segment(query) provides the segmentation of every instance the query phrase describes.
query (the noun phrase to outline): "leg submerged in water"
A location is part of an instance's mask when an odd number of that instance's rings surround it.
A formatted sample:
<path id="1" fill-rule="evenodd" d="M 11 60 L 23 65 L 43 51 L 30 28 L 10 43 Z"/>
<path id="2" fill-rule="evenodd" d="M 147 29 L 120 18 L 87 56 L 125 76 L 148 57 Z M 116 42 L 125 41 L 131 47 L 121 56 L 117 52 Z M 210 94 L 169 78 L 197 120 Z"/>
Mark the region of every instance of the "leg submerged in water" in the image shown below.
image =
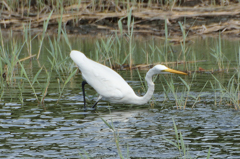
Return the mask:
<path id="1" fill-rule="evenodd" d="M 96 108 L 95 107 L 97 104 L 102 98 L 102 96 L 100 95 L 97 100 L 92 107 L 92 108 Z"/>
<path id="2" fill-rule="evenodd" d="M 82 82 L 82 87 L 83 97 L 84 105 L 84 109 L 86 109 L 86 103 L 85 96 L 85 92 L 84 85 L 87 84 L 89 84 L 85 81 Z"/>

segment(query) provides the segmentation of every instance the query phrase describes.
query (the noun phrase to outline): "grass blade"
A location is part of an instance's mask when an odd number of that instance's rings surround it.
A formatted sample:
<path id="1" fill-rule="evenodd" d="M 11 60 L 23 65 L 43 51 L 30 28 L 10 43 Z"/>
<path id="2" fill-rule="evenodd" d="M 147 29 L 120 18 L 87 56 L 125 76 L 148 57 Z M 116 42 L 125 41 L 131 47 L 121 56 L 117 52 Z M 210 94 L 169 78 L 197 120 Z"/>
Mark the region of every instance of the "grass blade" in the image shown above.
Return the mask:
<path id="1" fill-rule="evenodd" d="M 70 80 L 76 73 L 78 70 L 78 68 L 76 68 L 75 71 L 74 71 L 69 75 L 67 79 L 64 83 L 64 85 L 60 93 L 57 103 L 58 103 L 60 98 L 62 95 L 62 93 L 66 85 Z"/>
<path id="2" fill-rule="evenodd" d="M 210 145 L 209 150 L 207 155 L 207 159 L 210 159 L 211 147 Z"/>
<path id="3" fill-rule="evenodd" d="M 100 117 L 103 122 L 112 130 L 114 131 L 114 127 L 101 117 Z"/>
<path id="4" fill-rule="evenodd" d="M 44 26 L 42 27 L 44 27 L 42 35 L 42 38 L 40 42 L 38 54 L 37 58 L 38 60 L 41 52 L 41 50 L 42 46 L 46 31 L 47 31 L 48 24 L 51 16 L 52 16 L 53 10 L 52 10 L 49 15 L 46 22 L 44 22 Z"/>
<path id="5" fill-rule="evenodd" d="M 36 81 L 38 76 L 42 70 L 43 67 L 41 67 L 34 77 L 33 82 L 32 80 L 32 85 L 34 85 L 35 81 Z"/>

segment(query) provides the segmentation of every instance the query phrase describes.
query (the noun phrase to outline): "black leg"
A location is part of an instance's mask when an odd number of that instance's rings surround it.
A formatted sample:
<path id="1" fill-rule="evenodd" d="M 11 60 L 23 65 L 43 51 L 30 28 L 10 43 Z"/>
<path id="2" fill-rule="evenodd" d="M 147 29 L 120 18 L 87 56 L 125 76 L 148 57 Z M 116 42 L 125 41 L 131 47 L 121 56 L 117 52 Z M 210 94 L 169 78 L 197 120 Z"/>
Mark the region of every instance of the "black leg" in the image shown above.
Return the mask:
<path id="1" fill-rule="evenodd" d="M 82 82 L 82 87 L 83 97 L 84 105 L 84 109 L 86 109 L 86 105 L 85 96 L 85 92 L 84 85 L 87 84 L 89 84 L 85 81 Z"/>
<path id="2" fill-rule="evenodd" d="M 102 96 L 100 95 L 97 100 L 92 107 L 92 108 L 96 108 L 95 107 L 97 104 L 102 98 Z"/>

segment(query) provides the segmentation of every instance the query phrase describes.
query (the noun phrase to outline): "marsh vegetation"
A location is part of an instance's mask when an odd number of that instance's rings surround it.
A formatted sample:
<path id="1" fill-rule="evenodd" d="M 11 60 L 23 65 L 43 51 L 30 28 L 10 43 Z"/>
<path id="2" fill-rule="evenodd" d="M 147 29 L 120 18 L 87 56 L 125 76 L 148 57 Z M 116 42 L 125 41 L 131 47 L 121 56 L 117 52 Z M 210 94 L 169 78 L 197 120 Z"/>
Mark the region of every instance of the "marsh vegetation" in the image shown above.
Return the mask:
<path id="1" fill-rule="evenodd" d="M 226 28 L 218 29 L 215 36 L 191 36 L 194 32 L 184 22 L 176 20 L 174 27 L 169 24 L 169 19 L 160 17 L 162 28 L 160 32 L 161 36 L 148 36 L 152 34 L 158 35 L 149 23 L 148 27 L 140 23 L 148 23 L 148 18 L 138 14 L 146 14 L 148 10 L 153 10 L 150 15 L 155 13 L 155 9 L 170 12 L 183 9 L 188 10 L 180 1 L 153 1 L 143 2 L 123 1 L 105 2 L 100 6 L 100 2 L 64 1 L 37 1 L 1 1 L 2 16 L 5 21 L 1 21 L 0 42 L 0 87 L 1 143 L 0 147 L 1 157 L 52 157 L 61 158 L 65 157 L 94 158 L 138 158 L 142 157 L 183 158 L 189 158 L 217 156 L 223 158 L 239 156 L 239 122 L 240 47 L 238 38 L 227 38 L 225 33 L 229 31 L 237 37 L 237 30 Z M 103 101 L 98 104 L 97 111 L 90 110 L 84 111 L 81 89 L 81 74 L 75 65 L 69 57 L 69 52 L 74 49 L 82 51 L 90 58 L 114 69 L 128 82 L 139 95 L 143 95 L 147 88 L 144 77 L 148 69 L 159 63 L 187 72 L 189 76 L 183 77 L 168 75 L 154 77 L 156 88 L 153 98 L 147 105 L 136 106 L 130 105 L 114 105 Z M 99 29 L 101 25 L 95 21 L 109 21 L 113 24 L 106 35 L 96 37 L 95 33 L 83 36 L 83 32 L 70 31 L 75 27 L 89 27 L 91 33 L 94 29 L 89 26 L 95 25 Z M 239 2 L 225 1 L 208 1 L 208 6 L 221 12 L 224 6 L 238 14 L 232 4 L 238 5 Z M 87 87 L 87 101 L 89 105 L 97 98 L 97 94 L 91 87 Z M 147 28 L 145 33 L 140 35 L 141 30 L 143 26 Z M 173 36 L 173 28 L 178 28 L 177 35 Z M 20 18 L 24 21 L 20 24 L 13 18 Z M 6 19 L 7 15 L 11 15 L 13 19 Z M 21 35 L 15 32 L 21 30 Z M 34 9 L 37 14 L 32 15 Z M 187 12 L 181 16 L 186 17 Z M 83 25 L 81 20 L 86 20 Z M 4 33 L 8 29 L 8 34 Z M 95 30 L 94 32 L 103 33 Z M 110 21 L 110 13 L 112 17 Z M 73 33 L 78 35 L 68 34 Z"/>

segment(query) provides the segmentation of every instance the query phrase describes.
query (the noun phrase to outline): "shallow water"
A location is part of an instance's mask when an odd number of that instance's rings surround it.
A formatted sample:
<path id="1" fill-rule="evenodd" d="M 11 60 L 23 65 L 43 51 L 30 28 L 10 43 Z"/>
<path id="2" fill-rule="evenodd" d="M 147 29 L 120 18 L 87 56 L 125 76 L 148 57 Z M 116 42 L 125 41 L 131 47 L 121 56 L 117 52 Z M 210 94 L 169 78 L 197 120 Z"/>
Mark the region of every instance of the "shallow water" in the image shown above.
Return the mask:
<path id="1" fill-rule="evenodd" d="M 126 107 L 116 107 L 112 105 L 111 113 L 107 113 L 108 106 L 103 103 L 98 108 L 98 115 L 92 111 L 83 111 L 78 109 L 78 98 L 77 102 L 69 100 L 70 101 L 60 105 L 47 106 L 46 110 L 40 107 L 35 106 L 22 106 L 16 103 L 5 103 L 1 109 L 1 158 L 41 158 L 45 157 L 54 158 L 80 158 L 79 153 L 85 152 L 90 156 L 94 158 L 116 158 L 118 155 L 114 141 L 113 134 L 110 130 L 99 117 L 100 116 L 109 122 L 112 122 L 116 129 L 118 130 L 122 152 L 126 156 L 128 146 L 130 156 L 134 158 L 142 157 L 173 158 L 177 158 L 179 155 L 177 148 L 170 144 L 165 138 L 176 142 L 172 118 L 174 119 L 179 131 L 183 134 L 185 144 L 189 146 L 189 151 L 192 157 L 198 156 L 202 158 L 206 157 L 210 145 L 211 147 L 211 155 L 215 158 L 232 158 L 240 156 L 239 145 L 240 135 L 239 112 L 227 107 L 216 107 L 210 104 L 199 104 L 195 109 L 188 108 L 184 110 L 177 110 L 175 106 L 166 108 L 159 106 L 153 109 L 148 109 L 148 105 L 144 108 Z"/>
<path id="2" fill-rule="evenodd" d="M 0 158 L 81 158 L 81 156 L 89 156 L 93 158 L 118 158 L 118 151 L 114 140 L 113 133 L 101 119 L 101 117 L 110 123 L 112 122 L 118 132 L 122 153 L 126 158 L 128 151 L 131 158 L 179 158 L 180 154 L 178 149 L 168 141 L 177 142 L 174 130 L 173 118 L 177 126 L 178 130 L 182 133 L 185 143 L 188 147 L 188 152 L 191 157 L 206 158 L 210 145 L 211 147 L 211 158 L 238 158 L 240 155 L 240 122 L 239 111 L 234 110 L 232 106 L 224 104 L 219 105 L 215 105 L 215 95 L 218 103 L 220 94 L 215 94 L 209 84 L 201 91 L 206 81 L 215 81 L 210 73 L 198 73 L 193 79 L 193 74 L 186 76 L 180 76 L 191 85 L 190 95 L 196 96 L 200 93 L 206 93 L 192 109 L 194 99 L 189 96 L 186 109 L 180 109 L 176 105 L 174 97 L 172 93 L 168 93 L 168 101 L 163 91 L 163 86 L 167 88 L 167 84 L 163 80 L 172 78 L 174 83 L 179 90 L 179 95 L 181 95 L 183 84 L 177 75 L 167 76 L 160 76 L 155 80 L 156 86 L 153 101 L 155 101 L 155 105 L 148 104 L 140 106 L 122 105 L 115 105 L 102 101 L 98 104 L 97 111 L 89 109 L 85 111 L 83 109 L 82 93 L 80 88 L 81 84 L 81 75 L 77 74 L 66 87 L 59 102 L 56 103 L 59 97 L 59 85 L 56 79 L 59 78 L 58 74 L 53 73 L 47 96 L 46 96 L 44 105 L 38 105 L 37 101 L 34 97 L 31 88 L 25 87 L 23 93 L 23 103 L 20 102 L 20 97 L 18 87 L 14 85 L 5 90 L 3 97 L 0 103 Z M 139 94 L 144 94 L 137 70 L 130 71 L 118 71 Z M 95 92 L 91 87 L 86 86 L 88 101 L 88 108 L 93 104 L 97 97 Z M 232 75 L 233 71 L 229 73 L 213 73 L 222 83 L 226 83 Z M 215 67 L 209 60 L 208 62 L 197 64 L 207 69 Z M 39 68 L 37 63 L 32 63 L 32 72 L 37 72 Z M 199 39 L 194 41 L 201 47 L 206 46 L 206 40 L 201 43 Z M 46 80 L 45 76 L 41 75 L 38 80 L 44 84 Z M 203 55 L 202 50 L 197 53 L 200 61 Z M 146 71 L 142 70 L 140 73 L 143 79 Z M 232 44 L 231 41 L 225 41 L 227 46 Z M 235 58 L 234 55 L 229 55 L 228 59 Z M 41 94 L 42 90 L 38 89 L 36 93 Z M 46 62 L 43 57 L 42 64 Z M 230 64 L 235 66 L 234 61 Z"/>

